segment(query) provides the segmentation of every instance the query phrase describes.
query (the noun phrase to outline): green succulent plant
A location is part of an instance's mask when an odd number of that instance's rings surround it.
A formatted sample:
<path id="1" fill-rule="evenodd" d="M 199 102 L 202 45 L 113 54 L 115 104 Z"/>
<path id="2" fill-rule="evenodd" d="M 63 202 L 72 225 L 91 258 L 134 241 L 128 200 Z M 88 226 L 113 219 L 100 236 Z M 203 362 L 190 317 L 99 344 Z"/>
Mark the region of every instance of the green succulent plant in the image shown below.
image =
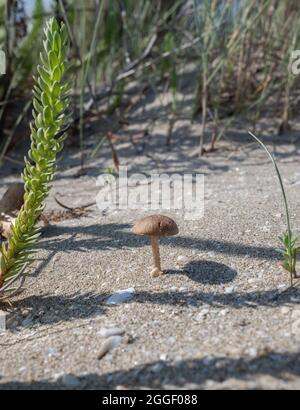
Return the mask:
<path id="1" fill-rule="evenodd" d="M 38 73 L 33 90 L 33 116 L 34 120 L 31 124 L 31 146 L 25 161 L 25 166 L 22 176 L 24 183 L 24 203 L 12 227 L 12 234 L 7 243 L 3 243 L 0 255 L 0 288 L 13 281 L 26 264 L 33 260 L 34 248 L 40 234 L 40 229 L 37 225 L 38 220 L 44 208 L 45 200 L 48 195 L 57 165 L 57 155 L 62 149 L 65 136 L 64 131 L 68 121 L 66 111 L 69 105 L 68 94 L 70 90 L 70 84 L 64 79 L 67 66 L 66 55 L 68 47 L 68 35 L 64 24 L 59 25 L 54 17 L 47 21 L 45 29 L 45 39 L 43 43 L 44 48 L 40 55 L 40 64 L 37 68 Z"/>

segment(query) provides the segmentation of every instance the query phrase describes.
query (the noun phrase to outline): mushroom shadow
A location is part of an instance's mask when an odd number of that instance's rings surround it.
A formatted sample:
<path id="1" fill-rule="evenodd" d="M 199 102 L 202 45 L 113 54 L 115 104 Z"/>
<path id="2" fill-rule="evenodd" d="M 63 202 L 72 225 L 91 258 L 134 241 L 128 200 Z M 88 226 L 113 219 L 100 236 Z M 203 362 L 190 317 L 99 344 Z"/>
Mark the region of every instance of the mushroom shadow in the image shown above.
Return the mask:
<path id="1" fill-rule="evenodd" d="M 218 285 L 228 283 L 233 281 L 237 275 L 236 271 L 224 264 L 212 261 L 204 260 L 194 260 L 185 265 L 182 270 L 173 271 L 168 270 L 167 273 L 177 274 L 180 273 L 186 274 L 191 280 L 204 284 Z"/>

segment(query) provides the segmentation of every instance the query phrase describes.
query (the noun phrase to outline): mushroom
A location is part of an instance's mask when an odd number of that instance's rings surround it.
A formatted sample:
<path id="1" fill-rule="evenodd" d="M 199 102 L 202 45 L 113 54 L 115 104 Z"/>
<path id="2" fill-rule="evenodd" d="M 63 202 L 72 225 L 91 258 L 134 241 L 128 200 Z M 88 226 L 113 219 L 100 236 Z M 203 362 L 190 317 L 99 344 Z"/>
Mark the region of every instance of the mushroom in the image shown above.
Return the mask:
<path id="1" fill-rule="evenodd" d="M 163 215 L 151 215 L 138 220 L 135 224 L 133 228 L 133 232 L 139 235 L 150 236 L 153 256 L 154 262 L 154 267 L 150 273 L 152 277 L 156 277 L 162 275 L 159 250 L 159 244 L 158 244 L 160 237 L 176 235 L 178 232 L 178 227 L 175 221 L 168 217 Z"/>

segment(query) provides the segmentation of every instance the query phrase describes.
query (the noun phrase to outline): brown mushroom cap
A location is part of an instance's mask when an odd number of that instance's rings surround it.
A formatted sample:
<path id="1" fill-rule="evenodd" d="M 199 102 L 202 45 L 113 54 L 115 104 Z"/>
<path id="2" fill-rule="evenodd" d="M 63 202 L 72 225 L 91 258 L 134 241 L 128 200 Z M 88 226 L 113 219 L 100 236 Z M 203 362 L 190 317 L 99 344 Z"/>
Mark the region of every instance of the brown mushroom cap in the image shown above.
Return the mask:
<path id="1" fill-rule="evenodd" d="M 133 232 L 138 235 L 159 236 L 157 237 L 166 236 L 170 236 L 175 235 L 179 232 L 178 227 L 175 221 L 168 217 L 163 215 L 151 215 L 138 220 L 135 224 L 133 228 Z"/>

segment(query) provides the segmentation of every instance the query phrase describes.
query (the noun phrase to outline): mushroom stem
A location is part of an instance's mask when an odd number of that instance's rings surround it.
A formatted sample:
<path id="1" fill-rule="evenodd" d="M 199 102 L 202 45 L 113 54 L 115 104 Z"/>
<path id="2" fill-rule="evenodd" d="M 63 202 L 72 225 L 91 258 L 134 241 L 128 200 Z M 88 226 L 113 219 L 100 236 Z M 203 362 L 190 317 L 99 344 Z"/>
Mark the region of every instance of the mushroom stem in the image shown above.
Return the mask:
<path id="1" fill-rule="evenodd" d="M 153 256 L 154 262 L 154 267 L 161 271 L 161 267 L 160 258 L 158 240 L 159 242 L 159 237 L 157 236 L 151 236 L 151 243 Z"/>

